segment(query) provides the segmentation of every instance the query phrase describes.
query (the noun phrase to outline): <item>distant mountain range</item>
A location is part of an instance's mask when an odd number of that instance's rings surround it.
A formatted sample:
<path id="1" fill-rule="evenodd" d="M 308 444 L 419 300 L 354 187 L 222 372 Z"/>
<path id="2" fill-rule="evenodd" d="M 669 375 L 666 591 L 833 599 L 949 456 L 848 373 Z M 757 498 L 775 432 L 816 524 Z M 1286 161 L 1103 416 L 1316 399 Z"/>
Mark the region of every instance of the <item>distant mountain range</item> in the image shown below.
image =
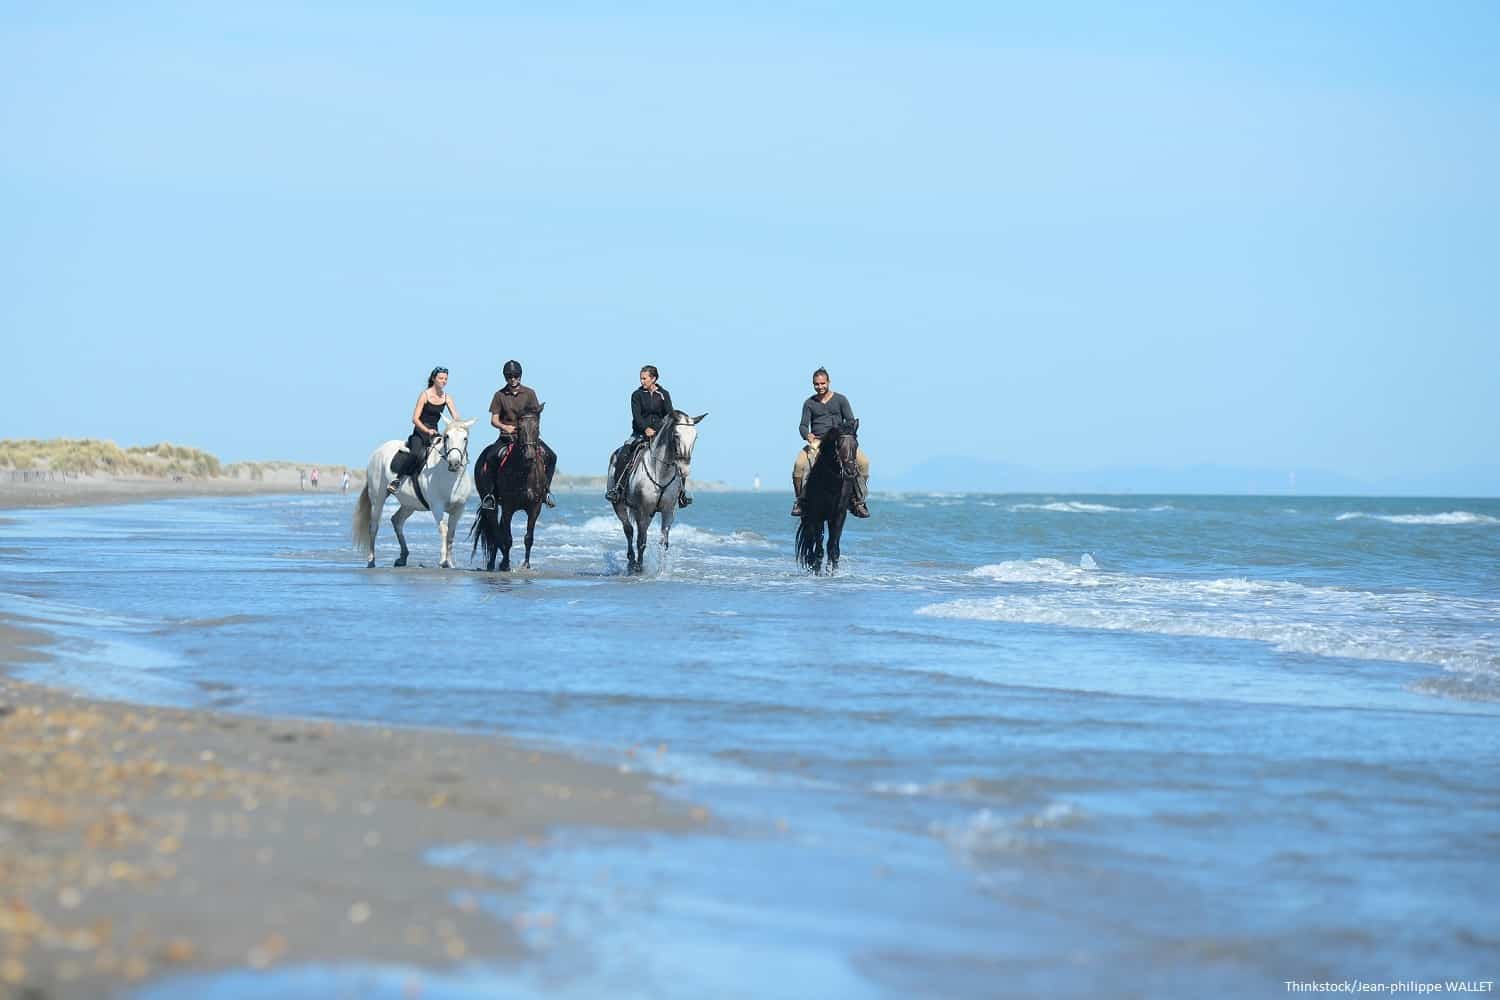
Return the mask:
<path id="1" fill-rule="evenodd" d="M 1500 466 L 1466 468 L 1429 476 L 1395 476 L 1373 482 L 1322 469 L 1280 469 L 1264 467 L 1200 464 L 1174 468 L 1154 466 L 1127 466 L 1092 469 L 1051 469 L 947 455 L 930 458 L 907 471 L 890 476 L 876 475 L 873 489 L 898 491 L 979 492 L 1130 493 L 1161 494 L 1196 493 L 1225 494 L 1500 496 Z"/>

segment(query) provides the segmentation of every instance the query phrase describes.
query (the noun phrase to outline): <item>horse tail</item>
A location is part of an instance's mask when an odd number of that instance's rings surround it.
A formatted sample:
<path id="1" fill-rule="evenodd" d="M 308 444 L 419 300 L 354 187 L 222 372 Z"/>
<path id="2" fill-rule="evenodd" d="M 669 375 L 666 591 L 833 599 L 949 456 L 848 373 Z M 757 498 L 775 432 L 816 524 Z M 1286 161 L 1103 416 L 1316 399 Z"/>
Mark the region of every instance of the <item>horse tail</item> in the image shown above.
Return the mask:
<path id="1" fill-rule="evenodd" d="M 477 535 L 471 548 L 471 558 L 481 543 L 485 549 L 487 563 L 494 560 L 500 548 L 500 531 L 497 508 L 482 507 L 477 513 L 471 532 L 472 536 L 477 528 Z"/>
<path id="2" fill-rule="evenodd" d="M 823 532 L 823 519 L 813 516 L 803 516 L 796 531 L 797 562 L 805 569 L 817 572 L 821 567 Z"/>
<path id="3" fill-rule="evenodd" d="M 368 479 L 355 503 L 352 520 L 352 529 L 351 533 L 353 544 L 358 551 L 368 557 L 372 555 L 370 543 L 370 485 Z"/>

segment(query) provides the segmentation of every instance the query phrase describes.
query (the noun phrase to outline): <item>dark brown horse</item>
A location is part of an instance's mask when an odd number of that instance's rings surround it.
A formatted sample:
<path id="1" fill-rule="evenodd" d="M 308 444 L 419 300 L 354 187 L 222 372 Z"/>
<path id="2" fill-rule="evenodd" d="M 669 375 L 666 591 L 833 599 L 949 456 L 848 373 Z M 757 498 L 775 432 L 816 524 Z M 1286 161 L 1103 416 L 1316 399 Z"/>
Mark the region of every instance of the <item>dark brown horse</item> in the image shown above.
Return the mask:
<path id="1" fill-rule="evenodd" d="M 517 419 L 515 441 L 504 447 L 497 442 L 487 447 L 475 463 L 474 481 L 481 503 L 474 526 L 478 533 L 471 554 L 482 544 L 486 550 L 487 570 L 495 570 L 497 553 L 501 558 L 500 571 L 511 570 L 510 553 L 512 543 L 511 520 L 516 510 L 525 510 L 527 514 L 523 568 L 529 568 L 536 523 L 549 491 L 557 460 L 555 454 L 539 440 L 540 412 L 535 415 L 528 414 Z"/>
<path id="2" fill-rule="evenodd" d="M 859 421 L 855 419 L 835 426 L 821 437 L 817 458 L 804 484 L 801 503 L 802 517 L 796 533 L 797 560 L 802 566 L 818 575 L 824 571 L 825 545 L 824 539 L 825 529 L 827 534 L 826 553 L 828 573 L 835 572 L 840 558 L 841 537 L 859 472 L 857 464 L 857 432 Z"/>

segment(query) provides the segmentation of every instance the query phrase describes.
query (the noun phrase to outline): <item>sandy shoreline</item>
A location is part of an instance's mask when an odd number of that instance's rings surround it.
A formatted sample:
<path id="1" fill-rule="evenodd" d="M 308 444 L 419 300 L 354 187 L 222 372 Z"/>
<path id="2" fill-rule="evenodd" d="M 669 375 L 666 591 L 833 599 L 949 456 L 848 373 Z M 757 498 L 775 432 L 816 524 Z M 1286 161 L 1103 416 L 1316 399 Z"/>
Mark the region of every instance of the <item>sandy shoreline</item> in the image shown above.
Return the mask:
<path id="1" fill-rule="evenodd" d="M 55 998 L 94 997 L 166 974 L 322 961 L 367 960 L 432 968 L 477 958 L 502 959 L 524 953 L 516 928 L 480 910 L 475 893 L 503 893 L 514 887 L 423 863 L 423 851 L 440 843 L 540 839 L 554 826 L 589 825 L 628 829 L 688 830 L 707 822 L 707 814 L 660 801 L 642 776 L 490 738 L 437 731 L 230 716 L 211 712 L 148 708 L 81 697 L 7 677 L 9 665 L 46 660 L 46 635 L 19 619 L 0 617 L 0 995 Z M 517 912 L 513 923 L 548 922 L 550 914 Z"/>
<path id="2" fill-rule="evenodd" d="M 0 509 L 116 504 L 183 497 L 228 496 L 297 493 L 300 485 L 295 477 L 271 477 L 259 480 L 233 477 L 187 478 L 177 481 L 162 477 L 131 477 L 92 476 L 63 479 L 47 479 L 16 481 L 0 478 Z M 339 494 L 338 480 L 324 476 L 316 492 L 309 484 L 305 491 L 326 494 Z M 351 482 L 350 499 L 363 487 L 360 479 Z"/>
<path id="3" fill-rule="evenodd" d="M 322 476 L 319 488 L 299 484 L 297 477 L 283 474 L 257 479 L 229 477 L 185 478 L 179 481 L 161 477 L 90 476 L 62 479 L 12 480 L 0 477 L 0 509 L 104 505 L 177 498 L 216 496 L 243 496 L 299 493 L 340 495 L 338 477 L 327 474 Z M 603 478 L 568 477 L 554 486 L 554 493 L 603 492 Z M 352 503 L 364 486 L 361 475 L 352 479 L 346 498 Z M 701 492 L 718 492 L 726 489 L 722 483 L 704 483 L 694 485 Z"/>

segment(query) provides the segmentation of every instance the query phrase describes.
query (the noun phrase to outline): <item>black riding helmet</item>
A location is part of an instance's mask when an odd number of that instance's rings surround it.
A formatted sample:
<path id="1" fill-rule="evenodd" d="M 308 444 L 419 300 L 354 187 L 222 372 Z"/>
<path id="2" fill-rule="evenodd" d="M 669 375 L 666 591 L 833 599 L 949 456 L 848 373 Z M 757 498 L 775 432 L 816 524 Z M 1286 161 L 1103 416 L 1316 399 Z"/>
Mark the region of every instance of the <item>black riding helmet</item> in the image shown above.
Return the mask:
<path id="1" fill-rule="evenodd" d="M 513 359 L 506 362 L 503 367 L 502 373 L 505 378 L 515 377 L 520 378 L 523 372 L 521 364 L 517 361 Z"/>

